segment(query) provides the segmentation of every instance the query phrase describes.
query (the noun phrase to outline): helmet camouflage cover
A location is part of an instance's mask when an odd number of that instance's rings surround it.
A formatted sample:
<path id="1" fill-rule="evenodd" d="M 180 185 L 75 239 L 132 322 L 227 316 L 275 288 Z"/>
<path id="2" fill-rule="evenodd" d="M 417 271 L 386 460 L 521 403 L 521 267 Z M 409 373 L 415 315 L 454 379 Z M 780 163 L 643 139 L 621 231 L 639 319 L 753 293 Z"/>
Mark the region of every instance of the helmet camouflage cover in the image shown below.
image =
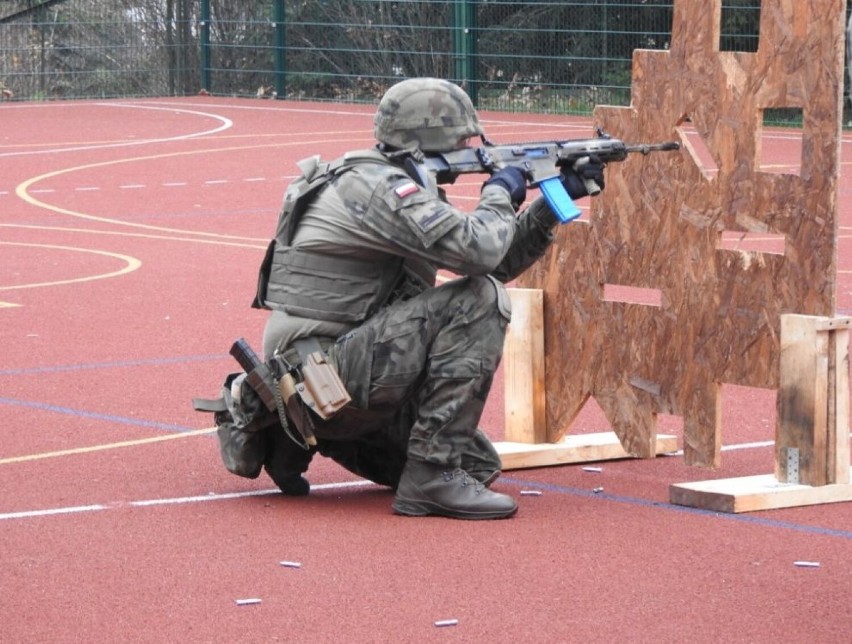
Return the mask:
<path id="1" fill-rule="evenodd" d="M 471 136 L 484 134 L 471 100 L 461 88 L 446 80 L 431 78 L 415 78 L 402 81 L 392 86 L 381 99 L 374 121 L 376 140 L 399 149 L 417 149 L 428 152 L 444 152 L 455 148 L 460 140 Z"/>

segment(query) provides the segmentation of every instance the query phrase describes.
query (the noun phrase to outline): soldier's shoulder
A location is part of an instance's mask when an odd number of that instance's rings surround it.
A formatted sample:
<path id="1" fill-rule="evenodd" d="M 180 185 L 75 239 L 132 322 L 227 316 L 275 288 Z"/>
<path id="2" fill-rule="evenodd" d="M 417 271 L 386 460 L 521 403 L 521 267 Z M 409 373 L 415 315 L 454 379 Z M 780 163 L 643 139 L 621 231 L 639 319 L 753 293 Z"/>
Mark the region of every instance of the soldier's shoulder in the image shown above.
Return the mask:
<path id="1" fill-rule="evenodd" d="M 390 163 L 377 152 L 375 155 L 360 156 L 351 158 L 350 171 L 346 172 L 343 178 L 347 185 L 359 184 L 368 189 L 370 194 L 387 192 L 400 183 L 410 179 L 407 173 L 400 166 Z"/>

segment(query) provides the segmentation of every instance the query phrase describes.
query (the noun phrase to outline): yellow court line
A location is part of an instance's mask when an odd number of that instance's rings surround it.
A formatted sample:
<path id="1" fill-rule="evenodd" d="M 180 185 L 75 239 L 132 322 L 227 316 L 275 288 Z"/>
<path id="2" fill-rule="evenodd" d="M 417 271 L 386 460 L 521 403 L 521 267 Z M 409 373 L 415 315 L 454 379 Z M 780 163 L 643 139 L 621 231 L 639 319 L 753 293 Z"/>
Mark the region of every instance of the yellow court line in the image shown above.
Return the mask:
<path id="1" fill-rule="evenodd" d="M 334 131 L 262 133 L 230 134 L 206 135 L 185 139 L 167 140 L 166 143 L 181 142 L 186 140 L 195 141 L 217 141 L 245 139 L 258 140 L 256 139 L 289 138 L 297 136 L 328 136 L 352 134 L 351 130 L 344 131 Z M 0 144 L 0 152 L 12 149 L 45 148 L 54 151 L 63 152 L 66 146 L 79 146 L 83 145 L 108 147 L 123 143 L 138 145 L 142 143 L 163 143 L 163 141 L 156 139 L 138 141 L 134 140 L 116 139 L 115 140 L 77 141 L 30 143 Z"/>
<path id="2" fill-rule="evenodd" d="M 89 253 L 106 256 L 124 261 L 127 265 L 123 268 L 113 272 L 90 276 L 45 282 L 6 286 L 0 285 L 0 291 L 42 287 L 85 282 L 115 277 L 135 271 L 142 265 L 141 261 L 131 256 L 100 250 L 44 244 L 0 241 L 0 245 L 5 245 L 64 250 Z"/>
<path id="3" fill-rule="evenodd" d="M 53 232 L 63 232 L 92 235 L 100 235 L 183 242 L 237 247 L 244 248 L 267 249 L 269 238 L 230 237 L 225 239 L 237 239 L 256 242 L 256 244 L 215 239 L 205 239 L 183 238 L 170 235 L 161 235 L 131 232 L 80 228 L 71 228 L 59 226 L 45 226 L 22 224 L 0 224 L 0 228 L 18 228 L 32 230 L 43 230 Z"/>
<path id="4" fill-rule="evenodd" d="M 0 228 L 6 227 L 90 234 L 96 234 L 201 244 L 208 244 L 243 248 L 266 249 L 266 242 L 262 245 L 220 240 L 184 238 L 174 236 L 112 231 L 91 230 L 74 228 L 9 224 L 0 224 Z M 90 281 L 118 276 L 129 273 L 137 269 L 142 265 L 141 261 L 132 257 L 109 252 L 75 247 L 55 246 L 40 244 L 21 243 L 0 241 L 0 244 L 52 248 L 99 254 L 120 258 L 128 262 L 128 266 L 121 270 L 106 274 L 40 283 L 30 283 L 11 286 L 0 286 L 0 291 L 8 290 L 34 288 Z M 18 307 L 22 305 L 0 300 L 0 309 Z M 257 243 L 264 240 L 256 239 Z"/>
<path id="5" fill-rule="evenodd" d="M 16 186 L 16 195 L 24 201 L 36 207 L 77 218 L 93 221 L 149 230 L 225 239 L 252 239 L 244 237 L 193 230 L 189 230 L 149 225 L 96 216 L 59 207 L 35 198 L 27 192 L 35 183 L 73 172 L 135 162 L 157 160 L 184 156 L 266 148 L 275 148 L 330 143 L 328 139 L 314 141 L 283 142 L 258 145 L 238 146 L 175 152 L 105 161 L 77 166 L 58 170 L 33 177 Z M 362 138 L 357 138 L 352 141 L 362 140 Z"/>
<path id="6" fill-rule="evenodd" d="M 27 455 L 0 459 L 0 465 L 22 462 L 27 462 L 70 455 L 82 454 L 119 448 L 149 444 L 163 441 L 209 434 L 214 432 L 218 429 L 214 427 L 197 430 L 133 440 L 91 446 L 50 452 Z"/>

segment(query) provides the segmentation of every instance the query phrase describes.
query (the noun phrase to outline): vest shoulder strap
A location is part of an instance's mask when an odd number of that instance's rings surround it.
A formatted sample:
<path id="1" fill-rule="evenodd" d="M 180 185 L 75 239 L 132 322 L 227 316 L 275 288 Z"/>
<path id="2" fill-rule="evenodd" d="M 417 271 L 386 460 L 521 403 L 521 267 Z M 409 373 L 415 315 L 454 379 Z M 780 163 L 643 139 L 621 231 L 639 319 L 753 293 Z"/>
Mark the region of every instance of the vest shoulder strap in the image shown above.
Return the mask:
<path id="1" fill-rule="evenodd" d="M 377 150 L 368 149 L 349 152 L 330 162 L 323 162 L 318 154 L 297 162 L 302 174 L 288 189 L 279 219 L 277 238 L 287 245 L 291 243 L 302 214 L 319 191 L 323 187 L 332 179 L 363 163 L 376 163 L 388 165 L 393 163 Z"/>
<path id="2" fill-rule="evenodd" d="M 276 243 L 287 246 L 291 244 L 301 217 L 318 192 L 333 178 L 363 163 L 375 163 L 387 165 L 394 165 L 391 161 L 375 148 L 349 152 L 330 162 L 322 162 L 320 155 L 314 155 L 296 162 L 302 174 L 288 186 L 278 221 L 275 237 L 270 241 L 260 268 L 256 293 L 251 305 L 255 308 L 267 308 L 264 304 Z"/>

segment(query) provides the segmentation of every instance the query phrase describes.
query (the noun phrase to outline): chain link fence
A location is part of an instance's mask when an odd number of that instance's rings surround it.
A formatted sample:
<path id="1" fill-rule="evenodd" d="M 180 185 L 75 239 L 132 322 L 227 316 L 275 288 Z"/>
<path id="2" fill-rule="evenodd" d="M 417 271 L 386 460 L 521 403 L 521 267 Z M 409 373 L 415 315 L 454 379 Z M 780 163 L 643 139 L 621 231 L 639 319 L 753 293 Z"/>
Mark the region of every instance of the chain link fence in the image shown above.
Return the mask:
<path id="1" fill-rule="evenodd" d="M 374 103 L 393 82 L 409 76 L 446 77 L 464 86 L 481 109 L 587 114 L 596 104 L 628 105 L 630 97 L 632 51 L 636 49 L 668 49 L 674 2 L 659 0 L 594 0 L 511 2 L 504 0 L 299 0 L 35 0 L 0 3 L 0 87 L 8 100 L 209 94 Z M 721 50 L 757 51 L 760 0 L 723 0 Z"/>

